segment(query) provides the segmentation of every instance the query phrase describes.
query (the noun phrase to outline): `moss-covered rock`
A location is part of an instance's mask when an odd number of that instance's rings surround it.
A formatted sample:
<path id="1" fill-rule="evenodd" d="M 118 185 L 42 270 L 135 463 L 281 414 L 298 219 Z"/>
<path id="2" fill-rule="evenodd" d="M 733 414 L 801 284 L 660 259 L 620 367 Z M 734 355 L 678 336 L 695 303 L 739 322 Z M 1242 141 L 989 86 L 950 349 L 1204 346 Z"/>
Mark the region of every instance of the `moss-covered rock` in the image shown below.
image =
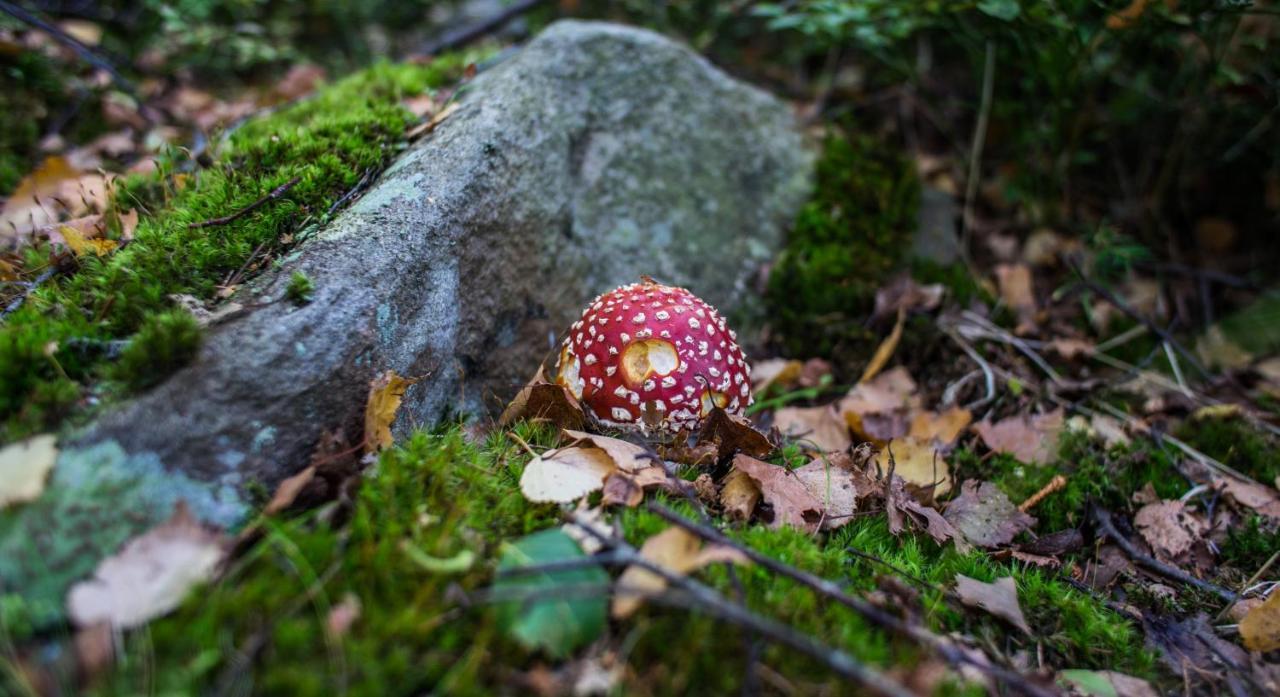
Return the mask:
<path id="1" fill-rule="evenodd" d="M 867 360 L 876 335 L 865 328 L 865 321 L 873 307 L 875 293 L 891 269 L 909 254 L 921 188 L 913 166 L 899 153 L 870 136 L 855 136 L 836 133 L 827 138 L 817 169 L 816 191 L 797 217 L 784 250 L 771 271 L 766 294 L 768 317 L 780 349 L 793 356 L 831 356 L 840 365 L 857 365 Z"/>

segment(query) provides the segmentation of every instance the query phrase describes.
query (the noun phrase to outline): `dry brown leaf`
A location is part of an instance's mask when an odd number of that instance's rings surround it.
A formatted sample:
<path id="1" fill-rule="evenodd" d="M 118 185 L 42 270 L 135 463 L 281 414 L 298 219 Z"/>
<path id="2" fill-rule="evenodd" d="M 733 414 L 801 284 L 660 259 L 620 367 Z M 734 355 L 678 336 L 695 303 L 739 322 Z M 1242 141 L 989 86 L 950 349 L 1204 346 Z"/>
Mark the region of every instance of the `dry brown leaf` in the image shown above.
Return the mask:
<path id="1" fill-rule="evenodd" d="M 749 520 L 761 498 L 761 492 L 759 487 L 751 477 L 741 470 L 733 469 L 725 476 L 719 496 L 719 500 L 726 516 L 731 520 L 742 522 Z"/>
<path id="2" fill-rule="evenodd" d="M 262 510 L 262 514 L 269 516 L 286 510 L 293 505 L 299 495 L 316 476 L 316 465 L 309 465 L 298 473 L 282 481 L 278 486 L 272 498 Z"/>
<path id="3" fill-rule="evenodd" d="M 786 436 L 824 452 L 843 451 L 853 444 L 846 423 L 838 416 L 831 404 L 813 407 L 784 407 L 777 410 L 774 415 L 776 428 Z"/>
<path id="4" fill-rule="evenodd" d="M 1167 561 L 1174 561 L 1191 550 L 1194 545 L 1203 539 L 1210 526 L 1202 517 L 1187 510 L 1184 502 L 1174 500 L 1146 504 L 1134 516 L 1134 525 L 1159 559 Z"/>
<path id="5" fill-rule="evenodd" d="M 906 435 L 910 422 L 910 414 L 921 407 L 920 397 L 916 393 L 916 385 L 905 368 L 900 366 L 882 373 L 868 382 L 859 383 L 838 403 L 838 410 L 851 430 L 861 438 L 882 446 L 889 441 Z"/>
<path id="6" fill-rule="evenodd" d="M 78 257 L 83 257 L 89 255 L 100 257 L 104 256 L 112 252 L 117 248 L 118 244 L 115 240 L 85 237 L 77 228 L 66 225 L 59 226 L 59 231 L 67 247 Z"/>
<path id="7" fill-rule="evenodd" d="M 299 63 L 293 65 L 282 78 L 260 102 L 264 104 L 271 104 L 296 101 L 309 94 L 326 78 L 326 70 L 316 64 Z"/>
<path id="8" fill-rule="evenodd" d="M 989 421 L 978 422 L 972 426 L 989 448 L 997 452 L 1010 454 L 1022 462 L 1050 462 L 1056 452 L 1058 440 L 1064 424 L 1063 410 L 1057 409 L 1049 413 L 1032 416 L 1021 414 L 993 423 Z"/>
<path id="9" fill-rule="evenodd" d="M 774 358 L 754 363 L 751 367 L 751 378 L 754 393 L 758 396 L 762 394 L 771 386 L 775 385 L 785 390 L 792 386 L 799 380 L 805 364 L 797 360 Z"/>
<path id="10" fill-rule="evenodd" d="M 64 156 L 50 156 L 21 181 L 0 209 L 0 240 L 22 239 L 39 229 L 57 223 L 62 220 L 78 218 L 105 209 L 109 192 L 109 182 L 103 174 L 79 172 Z"/>
<path id="11" fill-rule="evenodd" d="M 922 442 L 912 438 L 906 438 L 892 443 L 877 455 L 880 471 L 888 472 L 889 468 L 889 449 L 893 451 L 894 473 L 905 481 L 910 491 L 926 504 L 949 493 L 952 487 L 948 462 L 931 443 Z"/>
<path id="12" fill-rule="evenodd" d="M 1001 299 L 1014 313 L 1019 321 L 1014 333 L 1025 334 L 1035 330 L 1036 323 L 1037 305 L 1033 289 L 1032 278 L 1029 265 L 1020 264 L 1000 264 L 995 269 Z"/>
<path id="13" fill-rule="evenodd" d="M 905 481 L 895 474 L 884 485 L 885 503 L 890 532 L 896 536 L 905 529 L 905 522 L 909 521 L 921 529 L 941 545 L 950 540 L 962 554 L 972 549 L 961 533 L 934 508 L 923 505 L 907 492 Z"/>
<path id="14" fill-rule="evenodd" d="M 617 468 L 625 472 L 634 473 L 650 468 L 654 464 L 655 460 L 646 448 L 620 439 L 568 429 L 563 429 L 563 435 L 575 443 L 588 443 L 604 451 L 609 457 Z"/>
<path id="15" fill-rule="evenodd" d="M 1245 647 L 1251 651 L 1266 652 L 1280 649 L 1280 590 L 1273 590 L 1267 600 L 1262 604 L 1250 610 L 1240 623 L 1239 628 Z"/>
<path id="16" fill-rule="evenodd" d="M 414 140 L 433 131 L 446 119 L 459 108 L 459 102 L 453 102 L 448 105 L 436 113 L 430 120 L 413 127 L 406 132 L 406 138 L 410 140 Z"/>
<path id="17" fill-rule="evenodd" d="M 647 539 L 639 551 L 641 558 L 682 577 L 711 563 L 726 562 L 748 564 L 749 560 L 741 551 L 722 545 L 708 545 L 704 547 L 702 539 L 682 528 L 673 526 Z M 649 570 L 636 565 L 629 565 L 617 581 L 617 590 L 612 603 L 611 614 L 616 619 L 624 619 L 634 613 L 643 603 L 644 599 L 662 592 L 667 586 L 667 580 Z"/>
<path id="18" fill-rule="evenodd" d="M 191 589 L 212 577 L 226 550 L 223 536 L 204 527 L 192 517 L 185 505 L 180 503 L 170 519 L 126 543 L 120 551 L 100 562 L 92 578 L 75 584 L 67 596 L 67 613 L 77 626 L 83 627 L 107 621 L 119 629 L 134 628 L 176 609 Z"/>
<path id="19" fill-rule="evenodd" d="M 755 429 L 747 418 L 731 414 L 716 406 L 704 421 L 696 441 L 699 446 L 714 444 L 716 452 L 716 459 L 721 460 L 740 452 L 756 457 L 765 457 L 773 451 L 773 446 L 765 435 Z"/>
<path id="20" fill-rule="evenodd" d="M 1028 635 L 1032 634 L 1019 604 L 1016 585 L 1012 577 L 1005 577 L 998 579 L 993 583 L 986 583 L 957 573 L 955 590 L 959 598 L 964 604 L 982 609 L 995 616 L 1005 620 Z"/>
<path id="21" fill-rule="evenodd" d="M 622 472 L 614 471 L 604 481 L 601 504 L 605 506 L 614 506 L 619 505 L 633 508 L 637 506 L 643 501 L 644 495 L 643 489 L 634 478 Z"/>
<path id="22" fill-rule="evenodd" d="M 879 489 L 864 472 L 838 466 L 827 458 L 816 458 L 809 463 L 794 470 L 794 474 L 814 498 L 820 502 L 824 511 L 822 526 L 824 530 L 836 529 L 852 521 L 859 499 L 867 497 Z"/>
<path id="23" fill-rule="evenodd" d="M 534 458 L 526 467 L 520 479 L 520 488 L 527 500 L 534 502 L 546 502 L 567 503 L 572 502 L 602 488 L 607 477 L 616 470 L 614 461 L 605 450 L 593 447 L 569 447 L 550 451 Z"/>
<path id="24" fill-rule="evenodd" d="M 365 452 L 375 452 L 390 446 L 393 442 L 391 428 L 404 395 L 408 388 L 417 382 L 419 378 L 403 378 L 390 369 L 372 380 L 365 415 Z"/>
<path id="25" fill-rule="evenodd" d="M 920 285 L 908 274 L 903 274 L 896 277 L 876 292 L 874 310 L 872 316 L 873 320 L 879 320 L 901 312 L 910 312 L 918 310 L 928 311 L 936 309 L 940 304 L 946 288 L 941 284 Z"/>
<path id="26" fill-rule="evenodd" d="M 787 468 L 761 461 L 739 453 L 733 460 L 734 468 L 748 475 L 759 488 L 763 500 L 773 508 L 773 518 L 770 525 L 775 528 L 789 525 L 810 533 L 815 532 L 822 517 L 823 508 L 820 500 L 812 495 L 801 480 Z"/>
<path id="27" fill-rule="evenodd" d="M 1071 360 L 1079 356 L 1086 356 L 1090 355 L 1094 352 L 1095 348 L 1093 343 L 1082 339 L 1074 338 L 1056 338 L 1047 342 L 1048 348 L 1056 353 L 1064 359 Z"/>
<path id="28" fill-rule="evenodd" d="M 16 503 L 22 503 L 36 500 L 44 490 L 46 481 L 55 464 L 59 452 L 56 443 L 56 435 L 43 434 L 10 444 L 0 449 L 0 510 Z"/>
<path id="29" fill-rule="evenodd" d="M 521 420 L 544 421 L 563 429 L 580 429 L 584 427 L 587 419 L 580 402 L 564 386 L 546 381 L 544 367 L 540 366 L 534 377 L 520 390 L 504 410 L 499 419 L 499 425 L 506 427 Z"/>
<path id="30" fill-rule="evenodd" d="M 901 338 L 906 316 L 905 310 L 899 309 L 896 321 L 890 333 L 879 345 L 864 370 L 858 383 L 866 382 L 878 375 L 893 355 Z"/>
<path id="31" fill-rule="evenodd" d="M 978 482 L 974 480 L 967 480 L 962 483 L 960 495 L 948 504 L 944 517 L 956 527 L 968 541 L 979 547 L 991 549 L 1009 544 L 1016 535 L 1035 526 L 1036 519 L 1018 509 L 998 486 L 990 482 Z"/>
<path id="32" fill-rule="evenodd" d="M 914 415 L 908 433 L 908 437 L 924 443 L 932 443 L 940 448 L 945 449 L 954 443 L 959 436 L 971 423 L 973 416 L 969 410 L 961 407 L 952 407 L 940 413 L 921 411 Z"/>
<path id="33" fill-rule="evenodd" d="M 1214 478 L 1212 483 L 1214 487 L 1222 491 L 1238 504 L 1274 521 L 1280 521 L 1280 494 L 1277 490 L 1255 482 L 1242 480 L 1234 477 L 1226 476 Z"/>

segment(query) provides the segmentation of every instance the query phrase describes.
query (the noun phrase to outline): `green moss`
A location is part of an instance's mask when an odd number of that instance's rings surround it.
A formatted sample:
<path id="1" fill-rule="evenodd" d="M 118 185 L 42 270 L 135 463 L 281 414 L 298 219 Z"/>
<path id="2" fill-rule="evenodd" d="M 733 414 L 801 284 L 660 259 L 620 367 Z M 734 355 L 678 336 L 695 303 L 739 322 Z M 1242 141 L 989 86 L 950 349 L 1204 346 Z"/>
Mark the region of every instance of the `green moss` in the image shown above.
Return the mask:
<path id="1" fill-rule="evenodd" d="M 1083 433 L 1069 432 L 1062 437 L 1058 460 L 1049 464 L 1023 463 L 1008 455 L 998 454 L 983 458 L 972 450 L 962 448 L 953 453 L 952 464 L 957 479 L 978 479 L 994 481 L 1015 502 L 1021 502 L 1044 487 L 1058 474 L 1067 477 L 1067 484 L 1038 504 L 1033 512 L 1039 521 L 1038 530 L 1048 532 L 1081 526 L 1089 500 L 1113 510 L 1128 510 L 1132 494 L 1150 483 L 1163 499 L 1179 498 L 1191 485 L 1178 474 L 1171 455 L 1145 439 L 1137 439 L 1125 446 L 1107 448 Z"/>
<path id="2" fill-rule="evenodd" d="M 302 271 L 295 271 L 291 276 L 285 294 L 288 300 L 296 305 L 305 305 L 311 301 L 314 293 L 314 284 L 310 278 Z"/>
<path id="3" fill-rule="evenodd" d="M 105 373 L 106 355 L 69 351 L 70 344 L 125 339 L 139 330 L 152 317 L 172 309 L 171 295 L 181 293 L 210 299 L 221 282 L 245 267 L 256 250 L 281 251 L 286 236 L 325 218 L 328 207 L 368 172 L 385 166 L 402 145 L 402 133 L 414 117 L 400 104 L 403 97 L 435 88 L 457 78 L 471 57 L 453 54 L 424 65 L 379 65 L 349 77 L 278 113 L 244 124 L 216 153 L 213 165 L 188 177 L 166 177 L 185 163 L 177 153 L 162 160 L 160 178 L 133 178 L 122 185 L 115 195 L 117 208 L 140 207 L 145 213 L 130 244 L 107 258 L 81 258 L 78 272 L 39 289 L 0 328 L 0 419 L 4 441 L 56 425 L 80 394 Z M 191 227 L 196 223 L 238 212 L 296 177 L 297 183 L 283 196 L 226 225 Z M 51 341 L 60 347 L 53 362 L 43 351 Z"/>
<path id="4" fill-rule="evenodd" d="M 362 482 L 346 524 L 336 527 L 315 513 L 289 520 L 268 522 L 264 538 L 242 555 L 223 579 L 198 593 L 175 614 L 126 637 L 124 659 L 96 691 L 100 695 L 205 693 L 214 685 L 251 689 L 254 694 L 324 695 L 341 688 L 350 694 L 487 694 L 510 687 L 507 671 L 526 670 L 547 658 L 522 649 L 500 631 L 496 608 L 462 602 L 492 582 L 502 542 L 558 524 L 560 513 L 556 506 L 528 504 L 516 485 L 527 457 L 500 431 L 481 446 L 469 444 L 457 427 L 433 433 L 421 433 L 383 456 Z M 985 580 L 1014 575 L 1026 613 L 1037 630 L 1045 660 L 1056 666 L 1107 668 L 1150 677 L 1155 666 L 1132 627 L 1089 597 L 1048 576 L 990 560 L 980 554 L 962 555 L 915 535 L 891 536 L 882 517 L 859 518 L 831 536 L 814 538 L 790 529 L 772 530 L 756 524 L 726 532 L 769 555 L 842 583 L 859 595 L 876 589 L 876 577 L 891 571 L 847 552 L 850 548 L 874 555 L 924 581 L 920 608 L 927 624 L 940 631 L 962 631 L 1014 647 L 1035 648 L 986 614 L 959 610 L 942 595 L 959 573 Z M 747 649 L 742 634 L 698 610 L 651 604 L 609 631 L 629 648 L 625 694 L 727 693 L 740 690 Z M 741 586 L 744 600 L 754 611 L 784 621 L 871 664 L 908 669 L 923 658 L 917 647 L 868 624 L 851 611 L 758 566 L 736 567 L 737 584 L 721 566 L 703 570 L 697 577 L 732 598 Z M 787 680 L 841 691 L 845 685 L 821 666 L 788 650 L 764 645 L 761 660 Z M 627 539 L 636 545 L 668 524 L 645 510 L 625 510 L 617 518 Z M 361 611 L 350 631 L 341 638 L 327 637 L 324 628 L 331 609 L 350 595 L 359 599 Z M 423 555 L 447 560 L 470 550 L 477 562 L 460 573 L 436 573 L 416 560 Z M 550 433 L 521 426 L 517 433 L 536 444 L 551 444 Z M 667 500 L 667 505 L 689 514 L 686 502 Z"/>
<path id="5" fill-rule="evenodd" d="M 1280 527 L 1259 515 L 1252 515 L 1242 525 L 1232 526 L 1228 531 L 1227 540 L 1221 545 L 1219 558 L 1222 563 L 1233 567 L 1247 576 L 1259 569 L 1271 556 L 1280 550 Z"/>
<path id="6" fill-rule="evenodd" d="M 799 213 L 786 246 L 770 274 L 766 296 L 769 315 L 779 345 L 788 354 L 798 356 L 832 356 L 838 364 L 857 364 L 865 360 L 876 337 L 862 326 L 873 305 L 875 292 L 887 274 L 908 251 L 918 205 L 920 186 L 912 166 L 901 155 L 870 137 L 829 137 L 817 167 L 815 193 Z"/>
<path id="7" fill-rule="evenodd" d="M 1280 444 L 1277 439 L 1254 427 L 1238 416 L 1208 417 L 1187 420 L 1176 430 L 1176 435 L 1199 450 L 1233 468 L 1261 482 L 1272 483 L 1280 476 Z"/>
<path id="8" fill-rule="evenodd" d="M 125 348 L 110 372 L 112 378 L 132 388 L 138 389 L 152 385 L 171 373 L 188 364 L 198 353 L 202 340 L 202 330 L 192 315 L 185 310 L 177 309 L 148 316 L 142 326 Z"/>

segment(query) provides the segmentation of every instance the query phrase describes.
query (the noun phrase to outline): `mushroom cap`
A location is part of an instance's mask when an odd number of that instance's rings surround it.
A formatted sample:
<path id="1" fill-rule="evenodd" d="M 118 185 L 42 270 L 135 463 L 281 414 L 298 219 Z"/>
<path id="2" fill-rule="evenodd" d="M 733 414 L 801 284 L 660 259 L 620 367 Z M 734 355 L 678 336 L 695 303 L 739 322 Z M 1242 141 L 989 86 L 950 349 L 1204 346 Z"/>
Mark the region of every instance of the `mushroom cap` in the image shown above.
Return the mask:
<path id="1" fill-rule="evenodd" d="M 695 428 L 717 405 L 732 414 L 740 414 L 753 402 L 749 366 L 736 340 L 736 336 L 715 309 L 684 288 L 663 285 L 646 278 L 643 282 L 622 286 L 597 297 L 570 329 L 560 351 L 556 381 L 567 388 L 604 423 L 611 426 L 672 431 Z"/>

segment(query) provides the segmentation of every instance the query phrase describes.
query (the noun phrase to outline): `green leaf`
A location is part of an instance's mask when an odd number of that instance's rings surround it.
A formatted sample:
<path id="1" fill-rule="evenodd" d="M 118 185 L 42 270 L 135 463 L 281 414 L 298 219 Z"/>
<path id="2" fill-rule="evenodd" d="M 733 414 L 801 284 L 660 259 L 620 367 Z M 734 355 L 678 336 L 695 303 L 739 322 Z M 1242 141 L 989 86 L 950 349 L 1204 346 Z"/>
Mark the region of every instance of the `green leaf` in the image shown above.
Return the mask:
<path id="1" fill-rule="evenodd" d="M 580 592 L 583 587 L 596 584 L 604 588 L 609 582 L 609 576 L 597 566 L 577 569 L 525 574 L 500 578 L 494 584 L 495 589 L 519 596 L 521 591 L 531 595 L 564 587 L 568 591 L 562 596 L 545 597 L 532 601 L 510 601 L 499 606 L 500 620 L 505 630 L 522 645 L 531 650 L 541 649 L 553 657 L 562 657 L 599 636 L 606 623 L 606 595 Z M 498 566 L 498 571 L 586 557 L 577 543 L 557 528 L 538 532 L 505 545 Z"/>
<path id="2" fill-rule="evenodd" d="M 1021 13 L 1021 9 L 1017 0 L 981 0 L 977 5 L 977 9 L 985 14 L 1005 21 L 1009 21 L 1018 17 Z"/>
<path id="3" fill-rule="evenodd" d="M 1085 694 L 1094 697 L 1118 697 L 1118 692 L 1106 674 L 1088 670 L 1078 669 L 1062 670 L 1059 674 L 1063 680 L 1081 691 Z"/>

